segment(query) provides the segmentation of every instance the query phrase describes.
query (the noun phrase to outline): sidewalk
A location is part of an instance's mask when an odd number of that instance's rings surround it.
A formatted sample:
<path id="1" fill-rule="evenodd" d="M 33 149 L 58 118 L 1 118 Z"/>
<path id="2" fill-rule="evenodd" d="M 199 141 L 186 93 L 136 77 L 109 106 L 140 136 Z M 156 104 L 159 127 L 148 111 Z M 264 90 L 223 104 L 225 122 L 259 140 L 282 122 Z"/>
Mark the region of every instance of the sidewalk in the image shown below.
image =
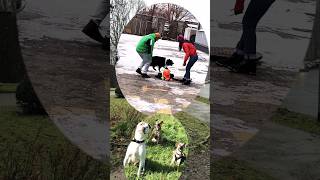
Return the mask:
<path id="1" fill-rule="evenodd" d="M 319 69 L 313 69 L 308 72 L 300 72 L 298 76 L 297 82 L 295 82 L 293 86 L 284 101 L 284 105 L 288 110 L 304 114 L 310 115 L 316 118 L 317 118 L 318 114 L 318 107 L 319 85 Z"/>
<path id="2" fill-rule="evenodd" d="M 304 180 L 314 180 L 319 179 L 320 175 L 320 136 L 312 135 L 308 133 L 272 123 L 266 123 L 264 126 L 256 136 L 238 151 L 233 155 L 238 159 L 246 161 L 261 171 L 265 172 L 278 179 Z"/>

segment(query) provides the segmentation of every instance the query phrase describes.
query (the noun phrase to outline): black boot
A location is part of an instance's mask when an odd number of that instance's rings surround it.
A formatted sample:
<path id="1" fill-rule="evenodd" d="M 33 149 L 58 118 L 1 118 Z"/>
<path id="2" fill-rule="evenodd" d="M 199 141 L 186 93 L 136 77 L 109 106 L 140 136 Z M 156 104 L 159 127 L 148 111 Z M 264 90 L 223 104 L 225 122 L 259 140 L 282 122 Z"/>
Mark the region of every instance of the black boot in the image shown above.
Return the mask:
<path id="1" fill-rule="evenodd" d="M 240 63 L 243 60 L 244 56 L 242 55 L 240 55 L 236 53 L 233 53 L 231 57 L 227 58 L 219 59 L 216 61 L 216 64 L 220 66 L 227 67 L 232 66 L 232 65 Z"/>
<path id="2" fill-rule="evenodd" d="M 91 38 L 99 42 L 107 45 L 107 39 L 102 36 L 99 30 L 99 25 L 97 24 L 92 20 L 90 20 L 88 24 L 83 28 L 82 32 Z"/>
<path id="3" fill-rule="evenodd" d="M 183 83 L 187 80 L 184 78 L 179 81 L 182 83 Z"/>
<path id="4" fill-rule="evenodd" d="M 190 85 L 191 84 L 191 80 L 186 80 L 181 84 L 186 85 Z"/>
<path id="5" fill-rule="evenodd" d="M 150 78 L 150 76 L 145 73 L 141 74 L 143 78 Z"/>
<path id="6" fill-rule="evenodd" d="M 141 69 L 139 68 L 135 71 L 139 74 L 143 74 L 141 72 Z"/>
<path id="7" fill-rule="evenodd" d="M 256 75 L 256 69 L 258 60 L 244 59 L 246 60 L 244 60 L 238 64 L 236 64 L 230 67 L 230 69 L 234 72 L 248 74 L 252 75 Z"/>

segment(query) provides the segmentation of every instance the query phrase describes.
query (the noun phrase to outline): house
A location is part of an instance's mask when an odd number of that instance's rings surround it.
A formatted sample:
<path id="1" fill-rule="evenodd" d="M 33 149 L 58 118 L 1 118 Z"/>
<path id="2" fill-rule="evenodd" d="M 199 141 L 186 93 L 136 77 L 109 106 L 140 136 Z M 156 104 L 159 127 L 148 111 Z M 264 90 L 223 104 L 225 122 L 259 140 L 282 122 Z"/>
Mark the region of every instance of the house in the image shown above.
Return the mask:
<path id="1" fill-rule="evenodd" d="M 209 51 L 207 39 L 204 30 L 199 28 L 198 29 L 189 26 L 189 27 L 186 28 L 184 34 L 184 38 L 189 41 L 194 42 L 195 45 L 197 49 L 202 51 L 206 53 L 209 53 Z M 199 27 L 201 27 L 200 24 Z"/>

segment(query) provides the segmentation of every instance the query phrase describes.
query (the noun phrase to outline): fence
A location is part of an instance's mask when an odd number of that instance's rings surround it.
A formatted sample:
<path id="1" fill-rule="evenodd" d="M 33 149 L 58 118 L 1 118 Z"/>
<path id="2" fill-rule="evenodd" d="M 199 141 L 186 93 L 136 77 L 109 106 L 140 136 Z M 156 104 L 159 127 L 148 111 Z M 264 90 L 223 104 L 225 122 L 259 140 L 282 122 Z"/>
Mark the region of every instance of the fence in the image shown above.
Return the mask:
<path id="1" fill-rule="evenodd" d="M 164 26 L 166 21 L 164 18 L 158 17 L 154 17 L 146 15 L 138 14 L 136 15 L 135 15 L 124 29 L 124 33 L 132 34 L 136 35 L 140 35 L 140 36 L 148 34 L 155 32 L 158 32 L 162 34 L 164 30 Z"/>

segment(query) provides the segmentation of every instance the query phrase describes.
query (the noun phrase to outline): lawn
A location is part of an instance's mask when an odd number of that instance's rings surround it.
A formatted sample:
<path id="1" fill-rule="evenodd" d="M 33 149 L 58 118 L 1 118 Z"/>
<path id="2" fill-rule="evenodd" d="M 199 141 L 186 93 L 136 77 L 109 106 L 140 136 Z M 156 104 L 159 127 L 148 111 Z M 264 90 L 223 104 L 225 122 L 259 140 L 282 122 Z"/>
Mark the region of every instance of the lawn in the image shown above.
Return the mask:
<path id="1" fill-rule="evenodd" d="M 211 163 L 211 168 L 210 166 L 211 172 L 211 179 L 218 180 L 273 180 L 276 179 L 266 174 L 255 169 L 249 164 L 247 162 L 238 160 L 232 157 L 225 157 L 223 158 L 218 160 Z"/>
<path id="2" fill-rule="evenodd" d="M 125 99 L 122 99 L 111 97 L 111 130 L 112 142 L 111 140 L 112 148 L 112 165 L 115 167 L 122 167 L 122 162 L 125 155 L 126 149 L 133 135 L 135 127 L 139 121 L 143 121 L 148 122 L 152 127 L 157 119 L 164 122 L 162 126 L 162 141 L 158 146 L 150 141 L 147 144 L 147 150 L 146 171 L 142 179 L 156 180 L 159 179 L 178 179 L 181 175 L 184 164 L 179 169 L 170 165 L 172 156 L 172 152 L 175 148 L 175 142 L 181 142 L 188 143 L 188 139 L 186 131 L 178 119 L 170 115 L 158 114 L 148 117 L 137 111 L 127 103 Z M 137 167 L 133 165 L 126 167 L 125 172 L 128 179 L 136 179 Z M 186 148 L 184 152 L 188 155 L 188 148 Z"/>
<path id="3" fill-rule="evenodd" d="M 317 121 L 314 117 L 307 115 L 290 111 L 284 108 L 279 108 L 276 112 L 272 117 L 271 120 L 276 123 L 293 128 L 308 132 L 314 134 L 320 135 L 320 122 Z"/>
<path id="4" fill-rule="evenodd" d="M 0 83 L 0 93 L 15 93 L 17 85 L 18 84 L 12 83 Z"/>
<path id="5" fill-rule="evenodd" d="M 109 179 L 109 166 L 86 155 L 75 146 L 70 143 L 49 119 L 47 116 L 33 115 L 17 115 L 15 107 L 1 106 L 0 111 L 0 179 L 32 179 L 36 180 L 45 179 L 49 180 L 60 179 Z"/>
<path id="6" fill-rule="evenodd" d="M 210 100 L 207 98 L 200 96 L 196 96 L 195 100 L 206 104 L 210 105 Z"/>
<path id="7" fill-rule="evenodd" d="M 178 142 L 188 143 L 188 139 L 185 130 L 179 121 L 175 117 L 168 115 L 159 114 L 145 119 L 145 121 L 154 126 L 156 120 L 164 121 L 162 128 L 162 142 L 157 145 L 150 141 L 147 144 L 147 152 L 146 171 L 144 177 L 146 179 L 154 180 L 159 179 L 178 179 L 181 175 L 181 169 L 177 169 L 176 167 L 170 165 L 171 160 L 172 156 L 172 152 L 175 148 L 175 143 Z M 129 179 L 136 177 L 137 170 L 138 168 L 133 165 L 125 169 L 126 175 Z M 183 151 L 187 154 L 187 148 Z"/>

